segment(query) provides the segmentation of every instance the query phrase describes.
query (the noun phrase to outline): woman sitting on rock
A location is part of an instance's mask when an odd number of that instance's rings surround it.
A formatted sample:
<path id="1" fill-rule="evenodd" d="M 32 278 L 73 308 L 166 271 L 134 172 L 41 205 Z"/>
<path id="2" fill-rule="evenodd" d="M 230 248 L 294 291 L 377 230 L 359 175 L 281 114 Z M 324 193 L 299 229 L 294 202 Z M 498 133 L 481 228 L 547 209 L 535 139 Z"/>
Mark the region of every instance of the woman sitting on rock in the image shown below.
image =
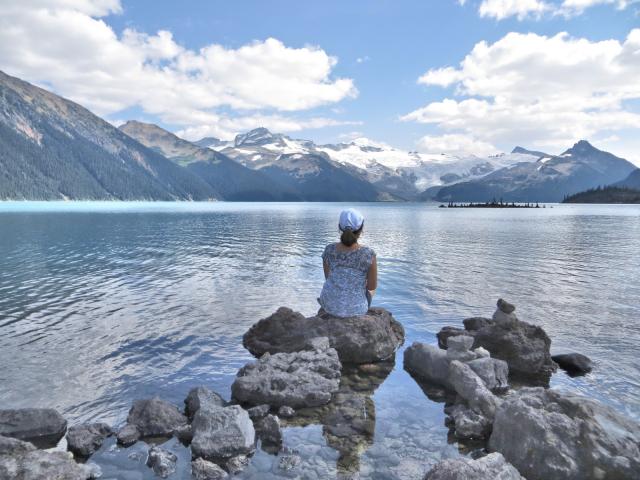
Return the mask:
<path id="1" fill-rule="evenodd" d="M 339 228 L 341 232 L 340 242 L 329 244 L 322 253 L 325 281 L 321 294 L 318 300 L 325 313 L 340 317 L 346 317 L 366 314 L 377 286 L 377 265 L 375 251 L 357 242 L 363 231 L 364 219 L 359 212 L 353 209 L 349 209 L 341 212 L 339 220 Z"/>

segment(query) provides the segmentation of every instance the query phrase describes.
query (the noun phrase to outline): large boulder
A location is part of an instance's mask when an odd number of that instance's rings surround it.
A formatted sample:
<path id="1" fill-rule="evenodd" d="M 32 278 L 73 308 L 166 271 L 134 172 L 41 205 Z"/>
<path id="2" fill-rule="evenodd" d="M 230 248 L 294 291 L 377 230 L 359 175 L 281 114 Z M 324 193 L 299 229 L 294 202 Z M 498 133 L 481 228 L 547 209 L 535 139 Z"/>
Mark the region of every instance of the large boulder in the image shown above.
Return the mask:
<path id="1" fill-rule="evenodd" d="M 139 400 L 135 402 L 129 412 L 127 419 L 127 423 L 135 427 L 141 436 L 169 436 L 173 435 L 174 431 L 187 423 L 187 418 L 179 411 L 177 407 L 165 401 L 158 398 Z"/>
<path id="2" fill-rule="evenodd" d="M 299 313 L 282 306 L 275 313 L 253 325 L 243 336 L 243 344 L 255 357 L 260 357 L 265 353 L 290 353 L 308 348 L 309 340 L 318 337 L 328 337 L 332 347 L 336 349 L 342 363 L 373 363 L 392 358 L 397 349 L 404 341 L 404 330 L 401 324 L 394 319 L 391 313 L 381 308 L 372 308 L 364 315 L 345 318 L 334 317 L 325 313 L 320 315 L 306 318 Z"/>
<path id="3" fill-rule="evenodd" d="M 100 448 L 105 438 L 109 436 L 113 433 L 110 427 L 103 423 L 88 424 L 80 425 L 70 427 L 67 432 L 67 442 L 68 450 L 81 457 L 87 457 L 91 455 Z"/>
<path id="4" fill-rule="evenodd" d="M 434 466 L 426 475 L 424 480 L 525 480 L 519 473 L 514 466 L 508 463 L 500 453 L 493 453 L 476 460 L 469 458 L 460 458 L 443 460 Z"/>
<path id="5" fill-rule="evenodd" d="M 55 446 L 64 435 L 66 430 L 67 424 L 66 420 L 54 409 L 27 408 L 15 409 L 0 410 L 0 435 L 19 439 L 31 442 L 40 447 L 47 448 Z"/>
<path id="6" fill-rule="evenodd" d="M 488 352 L 482 348 L 470 349 L 474 342 L 474 337 L 462 335 L 450 339 L 451 347 L 447 350 L 443 350 L 431 345 L 415 342 L 404 351 L 404 367 L 408 372 L 422 380 L 432 383 L 453 391 L 455 388 L 450 377 L 450 365 L 454 360 L 467 364 L 482 380 L 487 388 L 491 390 L 504 390 L 508 388 L 508 364 L 501 360 L 491 358 Z"/>
<path id="7" fill-rule="evenodd" d="M 233 398 L 243 404 L 255 406 L 265 404 L 275 407 L 288 406 L 295 408 L 320 406 L 329 402 L 332 394 L 339 389 L 341 365 L 336 350 L 330 347 L 328 339 L 312 339 L 313 349 L 289 353 L 264 354 L 259 360 L 250 363 L 241 368 L 231 388 Z"/>
<path id="8" fill-rule="evenodd" d="M 191 445 L 193 456 L 218 463 L 222 462 L 239 455 L 247 455 L 253 453 L 255 449 L 255 429 L 247 412 L 238 405 L 224 407 L 218 407 L 200 408 L 194 417 L 192 424 L 193 437 Z"/>
<path id="9" fill-rule="evenodd" d="M 438 334 L 438 341 L 441 348 L 447 348 L 451 339 L 461 335 L 474 337 L 473 348 L 482 347 L 491 353 L 491 357 L 506 361 L 511 375 L 536 384 L 547 385 L 551 376 L 557 369 L 557 365 L 552 359 L 550 353 L 551 340 L 541 327 L 518 320 L 513 311 L 507 313 L 498 307 L 492 319 L 475 317 L 464 320 L 464 329 L 445 327 Z"/>
<path id="10" fill-rule="evenodd" d="M 68 480 L 86 480 L 92 477 L 92 471 L 89 466 L 76 464 L 70 453 L 61 451 L 47 451 L 37 449 L 33 444 L 9 437 L 0 436 L 0 479 L 41 480 L 63 479 Z"/>
<path id="11" fill-rule="evenodd" d="M 492 433 L 489 444 L 490 449 L 502 453 L 528 480 L 576 480 L 580 479 L 619 480 L 640 479 L 640 424 L 619 414 L 612 409 L 596 401 L 576 395 L 540 388 L 525 388 L 508 398 L 497 408 Z"/>

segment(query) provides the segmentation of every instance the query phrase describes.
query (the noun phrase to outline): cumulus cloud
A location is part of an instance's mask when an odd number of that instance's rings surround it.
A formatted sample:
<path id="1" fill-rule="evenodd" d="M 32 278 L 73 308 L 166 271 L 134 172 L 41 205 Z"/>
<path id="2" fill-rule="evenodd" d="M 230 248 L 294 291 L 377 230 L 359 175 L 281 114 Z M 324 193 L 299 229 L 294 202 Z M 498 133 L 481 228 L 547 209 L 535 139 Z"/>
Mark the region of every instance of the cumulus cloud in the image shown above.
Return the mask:
<path id="1" fill-rule="evenodd" d="M 208 45 L 198 50 L 188 49 L 177 43 L 169 31 L 159 31 L 153 35 L 127 28 L 120 36 L 108 25 L 103 17 L 123 11 L 119 0 L 24 0 L 0 3 L 0 63 L 7 72 L 49 88 L 88 107 L 100 115 L 111 115 L 131 107 L 139 107 L 149 114 L 158 116 L 164 122 L 191 128 L 208 126 L 229 137 L 238 132 L 222 127 L 239 121 L 217 113 L 220 108 L 230 109 L 248 120 L 270 112 L 273 118 L 286 119 L 279 112 L 296 112 L 334 103 L 358 95 L 353 80 L 331 76 L 337 60 L 315 45 L 292 49 L 274 38 L 253 42 L 235 49 L 215 44 Z M 301 125 L 292 118 L 280 124 L 294 128 Z"/>
<path id="2" fill-rule="evenodd" d="M 487 17 L 502 20 L 511 17 L 515 17 L 521 20 L 528 18 L 541 18 L 544 14 L 555 15 L 572 16 L 581 14 L 588 8 L 599 5 L 611 5 L 620 10 L 624 10 L 630 5 L 634 3 L 638 3 L 638 0 L 564 0 L 560 1 L 542 0 L 482 0 L 478 8 L 478 11 L 481 17 Z M 464 6 L 464 1 L 459 3 Z"/>
<path id="3" fill-rule="evenodd" d="M 574 38 L 565 33 L 549 37 L 535 34 L 510 33 L 492 44 L 479 42 L 457 67 L 446 67 L 429 71 L 419 78 L 418 82 L 425 85 L 452 88 L 454 94 L 404 115 L 402 120 L 436 125 L 447 133 L 471 136 L 493 145 L 507 145 L 522 144 L 561 149 L 577 139 L 612 135 L 625 129 L 640 128 L 640 114 L 629 104 L 640 97 L 640 29 L 633 29 L 624 41 L 608 40 L 593 42 L 583 38 Z"/>

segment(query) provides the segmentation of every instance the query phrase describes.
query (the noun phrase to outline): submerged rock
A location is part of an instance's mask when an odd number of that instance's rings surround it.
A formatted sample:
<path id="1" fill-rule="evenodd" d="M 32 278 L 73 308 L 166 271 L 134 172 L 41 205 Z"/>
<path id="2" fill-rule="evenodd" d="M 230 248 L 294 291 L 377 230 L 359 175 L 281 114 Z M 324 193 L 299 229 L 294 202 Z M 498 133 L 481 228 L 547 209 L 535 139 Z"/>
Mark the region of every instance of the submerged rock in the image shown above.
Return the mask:
<path id="1" fill-rule="evenodd" d="M 579 480 L 591 478 L 605 480 L 628 480 L 640 478 L 640 424 L 619 414 L 612 409 L 596 401 L 579 396 L 540 388 L 525 388 L 505 400 L 497 409 L 489 446 L 493 450 L 500 452 L 529 480 Z"/>
<path id="2" fill-rule="evenodd" d="M 37 449 L 33 444 L 9 437 L 0 436 L 0 479 L 47 480 L 57 479 L 72 480 L 86 480 L 92 477 L 92 469 L 85 465 L 77 464 L 70 453 L 61 451 L 47 451 Z"/>
<path id="3" fill-rule="evenodd" d="M 231 387 L 233 398 L 243 404 L 254 405 L 268 404 L 275 407 L 288 406 L 295 408 L 319 406 L 330 402 L 332 392 L 338 391 L 341 366 L 336 350 L 330 347 L 326 339 L 324 343 L 320 342 L 317 349 L 290 353 L 264 354 L 259 360 L 249 363 L 238 372 L 238 376 Z"/>
<path id="4" fill-rule="evenodd" d="M 0 435 L 27 441 L 34 443 L 37 447 L 48 448 L 55 446 L 64 435 L 66 430 L 67 424 L 66 420 L 54 409 L 26 408 L 22 409 L 12 409 L 0 410 Z"/>
<path id="5" fill-rule="evenodd" d="M 173 453 L 167 450 L 157 446 L 153 446 L 148 450 L 147 466 L 153 469 L 154 473 L 162 478 L 166 478 L 176 471 L 177 456 Z"/>
<path id="6" fill-rule="evenodd" d="M 401 324 L 395 320 L 389 312 L 381 308 L 371 308 L 366 315 L 344 318 L 334 317 L 327 314 L 306 318 L 299 313 L 282 306 L 275 313 L 253 325 L 243 336 L 243 344 L 255 357 L 260 357 L 265 353 L 288 353 L 308 349 L 311 338 L 328 337 L 331 347 L 336 349 L 341 361 L 345 363 L 375 363 L 390 358 L 404 341 L 404 330 Z"/>
<path id="7" fill-rule="evenodd" d="M 196 458 L 191 464 L 192 476 L 194 480 L 225 480 L 229 478 L 229 475 L 221 467 L 214 463 L 205 460 L 201 458 Z"/>
<path id="8" fill-rule="evenodd" d="M 192 388 L 184 401 L 185 405 L 185 412 L 188 418 L 192 419 L 193 417 L 202 406 L 215 406 L 222 407 L 226 406 L 225 400 L 218 394 L 210 390 L 203 386 Z"/>
<path id="9" fill-rule="evenodd" d="M 556 363 L 571 376 L 578 376 L 583 375 L 592 371 L 592 363 L 590 359 L 584 355 L 577 353 L 570 353 L 568 354 L 561 354 L 552 356 L 552 360 Z"/>
<path id="10" fill-rule="evenodd" d="M 165 401 L 158 398 L 139 400 L 135 402 L 129 412 L 127 424 L 135 426 L 141 436 L 169 436 L 173 435 L 174 431 L 187 423 L 187 418 L 173 405 Z"/>
<path id="11" fill-rule="evenodd" d="M 112 435 L 113 431 L 107 424 L 101 423 L 79 425 L 70 427 L 67 432 L 67 442 L 68 450 L 78 456 L 87 457 L 91 455 L 100 448 L 105 438 Z"/>
<path id="12" fill-rule="evenodd" d="M 201 457 L 207 460 L 216 462 L 225 461 L 235 456 L 252 454 L 255 449 L 255 431 L 251 420 L 247 412 L 239 406 L 201 408 L 194 417 L 192 424 L 193 437 L 191 445 L 192 452 L 194 457 Z"/>
<path id="13" fill-rule="evenodd" d="M 490 352 L 491 357 L 503 360 L 507 362 L 510 374 L 536 384 L 548 385 L 551 374 L 558 368 L 551 358 L 550 351 L 551 340 L 541 327 L 517 320 L 514 312 L 506 313 L 499 307 L 495 313 L 493 319 L 475 317 L 464 320 L 464 330 L 452 327 L 445 327 L 438 334 L 439 345 L 443 348 L 447 348 L 451 339 L 460 336 L 470 336 L 474 337 L 473 348 L 481 347 Z"/>
<path id="14" fill-rule="evenodd" d="M 443 460 L 434 466 L 426 475 L 424 480 L 525 480 L 514 466 L 508 463 L 500 453 L 493 453 L 476 460 L 469 458 L 460 458 Z"/>

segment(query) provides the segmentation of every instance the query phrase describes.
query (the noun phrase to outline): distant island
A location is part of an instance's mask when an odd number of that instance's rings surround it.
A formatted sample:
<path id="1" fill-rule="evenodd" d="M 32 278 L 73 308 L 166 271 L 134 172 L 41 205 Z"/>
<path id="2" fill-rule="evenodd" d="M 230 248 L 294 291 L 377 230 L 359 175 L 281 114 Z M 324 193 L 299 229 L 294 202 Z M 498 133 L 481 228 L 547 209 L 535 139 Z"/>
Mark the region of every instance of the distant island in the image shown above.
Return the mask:
<path id="1" fill-rule="evenodd" d="M 516 208 L 547 208 L 543 205 L 542 207 L 537 203 L 517 203 L 511 202 L 511 203 L 500 201 L 493 200 L 492 202 L 476 203 L 472 202 L 468 203 L 459 203 L 450 202 L 446 205 L 442 204 L 438 207 L 441 208 L 509 208 L 511 209 Z"/>
<path id="2" fill-rule="evenodd" d="M 575 203 L 610 204 L 640 204 L 640 190 L 627 187 L 607 186 L 605 187 L 599 187 L 591 189 L 568 196 L 564 199 L 562 203 Z"/>

